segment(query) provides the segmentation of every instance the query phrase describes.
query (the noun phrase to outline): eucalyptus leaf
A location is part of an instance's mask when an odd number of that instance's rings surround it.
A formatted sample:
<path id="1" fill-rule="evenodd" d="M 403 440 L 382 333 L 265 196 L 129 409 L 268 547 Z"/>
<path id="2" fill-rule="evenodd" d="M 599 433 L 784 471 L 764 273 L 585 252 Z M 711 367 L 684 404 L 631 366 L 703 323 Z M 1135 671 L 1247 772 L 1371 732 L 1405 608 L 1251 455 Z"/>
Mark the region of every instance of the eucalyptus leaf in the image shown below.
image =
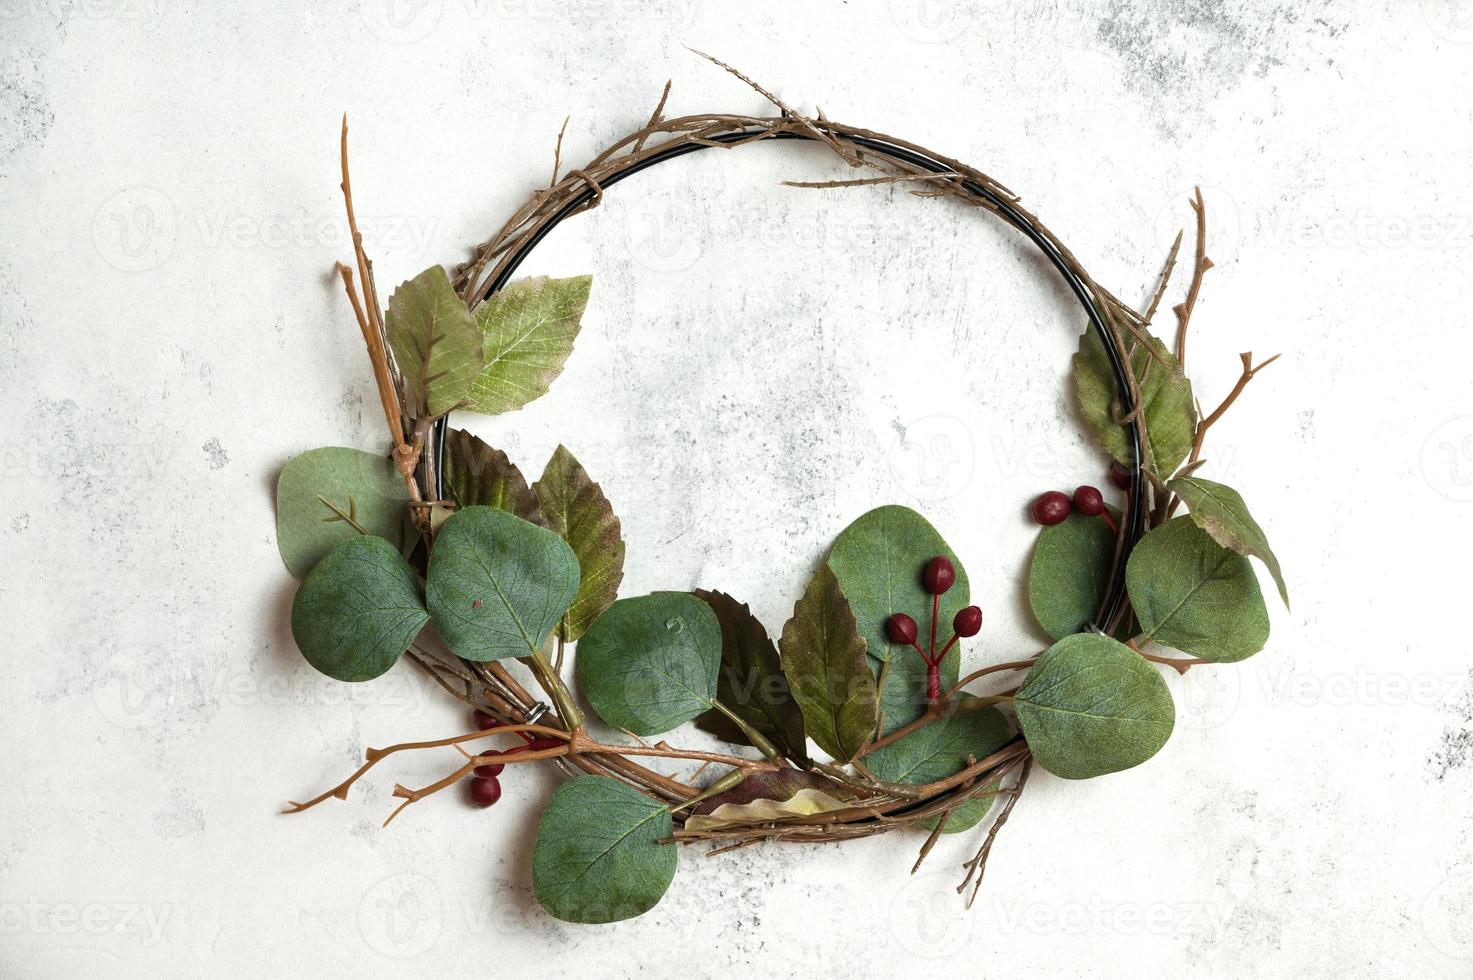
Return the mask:
<path id="1" fill-rule="evenodd" d="M 779 644 L 782 668 L 791 685 L 792 693 L 802 712 L 808 736 L 839 763 L 846 763 L 869 741 L 878 721 L 878 703 L 875 682 L 853 611 L 832 570 L 825 564 L 818 568 L 783 629 Z"/>
<path id="2" fill-rule="evenodd" d="M 1028 601 L 1034 617 L 1050 637 L 1057 640 L 1086 628 L 1098 612 L 1106 592 L 1115 557 L 1116 536 L 1099 516 L 1090 517 L 1076 511 L 1061 523 L 1043 528 L 1038 536 L 1029 568 L 1028 583 Z"/>
<path id="3" fill-rule="evenodd" d="M 882 781 L 922 785 L 952 776 L 968 766 L 969 761 L 979 761 L 1006 745 L 1012 737 L 1011 727 L 1004 715 L 994 707 L 966 707 L 976 704 L 977 698 L 964 694 L 953 704 L 956 709 L 944 717 L 868 754 L 864 759 L 865 766 Z M 995 794 L 995 788 L 965 802 L 952 813 L 942 832 L 953 833 L 970 829 L 985 816 Z M 922 821 L 922 827 L 934 828 L 938 817 Z"/>
<path id="4" fill-rule="evenodd" d="M 414 572 L 392 544 L 380 537 L 357 536 L 338 543 L 307 576 L 294 598 L 291 619 L 292 635 L 307 661 L 320 672 L 341 681 L 366 681 L 384 674 L 406 650 L 429 620 Z"/>
<path id="5" fill-rule="evenodd" d="M 455 512 L 440 529 L 429 559 L 426 590 L 429 610 L 441 635 L 458 656 L 478 662 L 536 654 L 574 598 L 579 585 L 578 559 L 558 535 L 506 512 L 485 506 L 471 506 Z"/>
<path id="6" fill-rule="evenodd" d="M 327 447 L 306 451 L 294 457 L 284 467 L 277 481 L 277 544 L 283 560 L 293 575 L 302 579 L 337 543 L 365 534 L 380 536 L 401 549 L 404 542 L 408 496 L 404 479 L 389 458 L 351 448 Z"/>
<path id="7" fill-rule="evenodd" d="M 716 694 L 722 639 L 717 616 L 705 602 L 689 593 L 661 592 L 616 601 L 592 624 L 578 645 L 575 663 L 582 689 L 597 714 L 607 723 L 641 736 L 664 733 L 710 709 Z"/>
<path id="8" fill-rule="evenodd" d="M 1149 532 L 1133 549 L 1126 570 L 1127 589 L 1141 629 L 1147 639 L 1212 662 L 1235 662 L 1250 656 L 1265 647 L 1269 636 L 1269 621 L 1261 590 L 1248 558 L 1222 547 L 1189 517 L 1175 518 Z"/>
<path id="9" fill-rule="evenodd" d="M 613 922 L 638 916 L 656 905 L 670 886 L 679 862 L 675 845 L 658 843 L 672 835 L 672 819 L 667 807 L 622 783 L 604 776 L 583 775 L 558 787 L 539 821 L 533 854 L 533 882 L 536 899 L 549 914 L 563 921 L 590 924 Z"/>
<path id="10" fill-rule="evenodd" d="M 926 666 L 920 655 L 908 646 L 891 644 L 884 623 L 893 613 L 904 612 L 919 624 L 923 648 L 930 644 L 932 597 L 922 586 L 921 575 L 927 560 L 939 555 L 948 556 L 956 570 L 956 582 L 942 598 L 936 629 L 939 647 L 950 634 L 950 625 L 956 612 L 971 603 L 968 576 L 959 558 L 930 523 L 915 511 L 900 505 L 886 505 L 867 512 L 845 528 L 835 540 L 827 561 L 852 609 L 874 670 L 884 676 L 881 707 L 885 733 L 906 725 L 926 709 Z M 941 663 L 941 684 L 944 690 L 958 681 L 959 652 L 951 652 Z"/>
<path id="11" fill-rule="evenodd" d="M 1166 743 L 1174 726 L 1175 714 L 1171 695 L 1158 671 L 1139 655 L 1117 641 L 1095 633 L 1081 633 L 1066 637 L 1050 647 L 1030 670 L 1013 703 L 1023 734 L 1036 761 L 1051 773 L 1067 779 L 1085 779 L 1130 768 L 1148 760 Z"/>
<path id="12" fill-rule="evenodd" d="M 1195 438 L 1196 414 L 1190 381 L 1185 377 L 1173 356 L 1159 339 L 1149 335 L 1149 344 L 1126 340 L 1135 347 L 1129 360 L 1141 391 L 1148 442 L 1144 447 L 1146 469 L 1163 478 L 1170 476 L 1185 459 Z M 1131 465 L 1131 450 L 1126 428 L 1118 421 L 1125 415 L 1107 353 L 1095 330 L 1086 329 L 1074 359 L 1075 391 L 1083 416 L 1107 452 L 1123 465 Z"/>
<path id="13" fill-rule="evenodd" d="M 721 666 L 718 679 L 718 700 L 771 742 L 789 759 L 802 762 L 807 756 L 802 712 L 793 698 L 775 646 L 761 623 L 750 611 L 748 606 L 721 592 L 697 590 L 694 594 L 711 606 L 720 624 L 722 639 Z M 748 737 L 725 715 L 714 708 L 697 718 L 697 726 L 731 742 L 749 744 Z"/>
<path id="14" fill-rule="evenodd" d="M 495 414 L 516 410 L 546 393 L 553 380 L 561 373 L 573 347 L 590 292 L 591 275 L 562 279 L 531 277 L 510 284 L 478 306 L 475 317 L 483 338 L 484 367 L 474 382 L 468 405 L 473 411 Z"/>
<path id="15" fill-rule="evenodd" d="M 519 470 L 504 453 L 464 430 L 452 429 L 446 433 L 445 452 L 445 480 L 460 507 L 483 505 L 505 511 L 532 523 L 542 525 L 544 521 L 538 498 Z"/>
<path id="16" fill-rule="evenodd" d="M 620 522 L 601 488 L 567 449 L 560 444 L 548 462 L 540 478 L 532 487 L 547 525 L 570 545 L 578 559 L 581 575 L 578 593 L 559 626 L 560 636 L 569 643 L 578 640 L 588 628 L 618 597 L 618 589 L 623 577 L 625 551 Z"/>
<path id="17" fill-rule="evenodd" d="M 433 266 L 399 286 L 391 296 L 385 326 L 395 362 L 403 374 L 420 418 L 439 418 L 465 401 L 483 367 L 482 336 L 464 301 L 456 294 L 443 267 Z"/>
<path id="18" fill-rule="evenodd" d="M 1222 546 L 1245 556 L 1255 556 L 1262 560 L 1274 579 L 1285 606 L 1289 605 L 1288 593 L 1278 560 L 1273 552 L 1261 527 L 1252 516 L 1240 494 L 1228 486 L 1198 477 L 1190 476 L 1168 481 L 1167 488 L 1179 496 L 1189 509 L 1192 520 Z"/>

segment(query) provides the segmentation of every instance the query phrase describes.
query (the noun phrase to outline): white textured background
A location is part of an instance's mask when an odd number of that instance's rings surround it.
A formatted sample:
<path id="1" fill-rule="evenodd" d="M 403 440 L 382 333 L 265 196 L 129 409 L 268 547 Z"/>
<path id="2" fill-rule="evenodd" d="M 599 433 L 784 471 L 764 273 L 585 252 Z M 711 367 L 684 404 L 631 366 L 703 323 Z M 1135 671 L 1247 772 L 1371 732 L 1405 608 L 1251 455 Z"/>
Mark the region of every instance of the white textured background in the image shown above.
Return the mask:
<path id="1" fill-rule="evenodd" d="M 759 976 L 1468 976 L 1473 973 L 1473 704 L 1466 560 L 1473 520 L 1473 1 L 937 4 L 928 0 L 728 4 L 705 0 L 406 0 L 274 5 L 145 0 L 0 0 L 0 389 L 4 397 L 0 692 L 0 974 L 17 977 L 403 975 Z M 275 554 L 272 485 L 286 458 L 320 444 L 382 448 L 381 418 L 356 330 L 329 269 L 347 254 L 335 174 L 338 113 L 352 117 L 359 206 L 383 284 L 462 257 L 543 180 L 564 114 L 573 164 L 644 121 L 668 76 L 674 111 L 763 111 L 757 96 L 681 47 L 717 52 L 801 107 L 902 136 L 976 164 L 1019 192 L 1108 285 L 1130 299 L 1145 295 L 1197 182 L 1208 192 L 1214 258 L 1187 365 L 1210 407 L 1236 378 L 1236 351 L 1283 352 L 1216 432 L 1210 474 L 1241 487 L 1276 542 L 1296 605 L 1255 660 L 1174 679 L 1181 719 L 1169 746 L 1143 768 L 1085 784 L 1036 777 L 999 842 L 979 905 L 965 914 L 950 891 L 976 841 L 947 838 L 917 878 L 906 877 L 919 837 L 900 836 L 820 849 L 771 846 L 706 860 L 690 850 L 664 903 L 638 921 L 591 929 L 552 922 L 531 901 L 530 836 L 551 777 L 509 769 L 503 804 L 476 812 L 454 791 L 420 804 L 383 831 L 393 781 L 425 784 L 454 762 L 447 754 L 402 759 L 343 802 L 288 819 L 277 808 L 348 773 L 364 746 L 451 733 L 466 719 L 406 666 L 349 690 L 302 664 L 285 625 L 293 584 Z M 919 506 L 965 557 L 989 626 L 965 654 L 974 665 L 1036 648 L 1019 589 L 1032 532 L 1022 506 L 1038 490 L 1101 481 L 1101 464 L 1071 418 L 1064 373 L 1081 317 L 1018 237 L 973 212 L 884 190 L 799 191 L 775 182 L 839 174 L 816 150 L 766 146 L 672 163 L 612 190 L 606 207 L 559 230 L 524 271 L 595 274 L 594 299 L 570 367 L 549 396 L 521 413 L 471 424 L 534 474 L 559 439 L 571 445 L 615 501 L 630 550 L 624 593 L 714 585 L 744 597 L 776 632 L 816 558 L 847 520 L 883 501 Z"/>

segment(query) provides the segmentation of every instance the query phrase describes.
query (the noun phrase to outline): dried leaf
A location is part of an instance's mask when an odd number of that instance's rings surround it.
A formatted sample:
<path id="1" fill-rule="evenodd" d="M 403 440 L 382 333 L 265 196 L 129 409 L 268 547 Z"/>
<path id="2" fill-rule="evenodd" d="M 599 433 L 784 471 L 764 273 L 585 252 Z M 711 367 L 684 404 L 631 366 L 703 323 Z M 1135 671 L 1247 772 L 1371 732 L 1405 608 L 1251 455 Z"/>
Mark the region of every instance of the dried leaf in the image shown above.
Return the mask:
<path id="1" fill-rule="evenodd" d="M 721 592 L 698 590 L 694 594 L 711 606 L 721 626 L 722 638 L 721 668 L 718 677 L 718 700 L 773 743 L 788 758 L 797 761 L 805 760 L 807 755 L 802 712 L 793 698 L 781 666 L 777 650 L 760 621 L 751 614 L 748 606 Z M 712 710 L 696 719 L 697 726 L 730 742 L 748 744 L 745 733 L 720 711 Z"/>

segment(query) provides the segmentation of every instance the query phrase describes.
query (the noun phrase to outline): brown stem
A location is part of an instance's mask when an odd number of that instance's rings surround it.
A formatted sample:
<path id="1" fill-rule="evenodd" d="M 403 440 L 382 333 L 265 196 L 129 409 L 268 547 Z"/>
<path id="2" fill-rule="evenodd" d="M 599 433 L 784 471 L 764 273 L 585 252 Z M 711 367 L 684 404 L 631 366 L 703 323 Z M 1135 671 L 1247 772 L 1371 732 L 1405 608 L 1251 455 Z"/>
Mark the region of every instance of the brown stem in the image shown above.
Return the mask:
<path id="1" fill-rule="evenodd" d="M 1206 228 L 1205 205 L 1199 186 L 1190 204 L 1196 214 L 1196 247 L 1193 276 L 1186 299 L 1174 309 L 1178 320 L 1175 345 L 1176 357 L 1180 369 L 1185 371 L 1186 337 L 1190 319 L 1197 303 L 1205 273 L 1214 266 L 1205 253 Z"/>

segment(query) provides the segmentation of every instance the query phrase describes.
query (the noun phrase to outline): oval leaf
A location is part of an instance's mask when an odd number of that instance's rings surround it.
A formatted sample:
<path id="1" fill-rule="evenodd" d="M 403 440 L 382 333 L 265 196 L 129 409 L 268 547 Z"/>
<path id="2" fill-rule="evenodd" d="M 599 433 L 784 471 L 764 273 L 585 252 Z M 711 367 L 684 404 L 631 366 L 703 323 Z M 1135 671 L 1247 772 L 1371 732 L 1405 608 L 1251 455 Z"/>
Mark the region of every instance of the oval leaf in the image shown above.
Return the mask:
<path id="1" fill-rule="evenodd" d="M 622 581 L 625 552 L 620 523 L 601 488 L 567 449 L 559 444 L 533 488 L 547 525 L 570 545 L 578 559 L 581 575 L 578 594 L 559 625 L 560 636 L 567 642 L 577 641 L 594 621 L 617 599 L 619 586 Z"/>
<path id="2" fill-rule="evenodd" d="M 827 560 L 853 612 L 876 673 L 885 675 L 881 706 L 885 733 L 917 719 L 926 707 L 926 667 L 920 656 L 909 647 L 890 644 L 884 622 L 896 611 L 912 616 L 920 626 L 923 647 L 930 639 L 932 596 L 922 588 L 920 577 L 926 561 L 940 554 L 949 557 L 956 569 L 956 582 L 942 598 L 936 631 L 942 644 L 950 634 L 950 624 L 956 612 L 970 603 L 969 579 L 959 558 L 925 517 L 902 505 L 886 505 L 867 512 L 844 529 L 835 541 Z M 941 686 L 946 689 L 958 681 L 959 653 L 951 653 L 941 663 Z"/>
<path id="3" fill-rule="evenodd" d="M 1248 559 L 1221 546 L 1185 515 L 1174 519 L 1149 532 L 1134 548 L 1127 565 L 1127 589 L 1143 633 L 1149 639 L 1212 662 L 1235 662 L 1246 658 L 1265 647 L 1269 634 L 1269 618 L 1256 577 Z"/>
<path id="4" fill-rule="evenodd" d="M 770 741 L 789 759 L 802 762 L 807 756 L 803 714 L 793 699 L 776 648 L 759 620 L 751 614 L 748 606 L 721 592 L 697 590 L 694 594 L 711 606 L 720 624 L 722 636 L 721 666 L 718 680 L 717 699 Z M 697 726 L 730 742 L 748 744 L 748 738 L 727 716 L 714 709 L 697 718 Z"/>
<path id="5" fill-rule="evenodd" d="M 485 506 L 472 506 L 456 512 L 442 526 L 428 561 L 427 588 L 428 608 L 440 633 L 457 656 L 478 662 L 537 654 L 578 591 L 578 561 L 566 543 L 556 535 L 506 512 Z"/>
<path id="6" fill-rule="evenodd" d="M 394 546 L 380 537 L 358 536 L 339 543 L 306 577 L 294 600 L 291 619 L 292 632 L 297 645 L 310 664 L 324 674 L 342 681 L 366 681 L 386 673 L 429 621 L 414 572 Z"/>
<path id="7" fill-rule="evenodd" d="M 864 763 L 881 781 L 922 785 L 952 776 L 967 767 L 970 761 L 979 761 L 1003 747 L 1012 737 L 1011 726 L 1001 712 L 992 707 L 958 710 L 865 756 Z M 952 833 L 971 829 L 985 816 L 992 803 L 995 790 L 969 799 L 954 811 L 948 819 L 943 832 Z M 971 695 L 962 695 L 955 704 L 960 708 L 977 701 Z M 922 821 L 921 826 L 932 829 L 939 816 Z"/>
<path id="8" fill-rule="evenodd" d="M 829 565 L 820 565 L 795 607 L 793 617 L 785 624 L 780 640 L 781 663 L 804 718 L 807 734 L 839 763 L 847 762 L 870 740 L 878 720 L 878 703 L 874 679 L 852 609 Z"/>
<path id="9" fill-rule="evenodd" d="M 672 881 L 679 861 L 675 845 L 658 843 L 672 834 L 672 816 L 662 804 L 613 779 L 586 774 L 559 786 L 539 821 L 533 855 L 533 880 L 536 899 L 552 916 L 564 921 L 590 924 L 611 922 L 636 917 L 656 905 Z"/>
<path id="10" fill-rule="evenodd" d="M 717 689 L 717 675 L 721 651 L 721 633 L 717 618 L 708 605 L 689 593 L 659 592 L 646 596 L 619 600 L 594 622 L 578 645 L 575 662 L 580 682 L 591 706 L 606 723 L 643 736 L 667 732 L 710 708 Z"/>
<path id="11" fill-rule="evenodd" d="M 518 409 L 547 392 L 552 381 L 561 373 L 574 345 L 591 286 L 591 275 L 562 279 L 533 277 L 512 283 L 479 305 L 474 316 L 483 337 L 484 366 L 471 389 L 468 407 L 477 412 L 497 414 Z"/>
<path id="12" fill-rule="evenodd" d="M 400 548 L 404 542 L 408 496 L 403 478 L 388 458 L 351 448 L 327 447 L 302 452 L 287 463 L 277 482 L 277 539 L 282 559 L 294 576 L 302 579 L 336 544 L 364 533 L 384 538 Z"/>
<path id="13" fill-rule="evenodd" d="M 455 408 L 466 398 L 483 366 L 482 337 L 464 301 L 454 292 L 444 268 L 436 265 L 400 285 L 390 298 L 385 327 L 395 361 L 404 376 L 419 418 L 438 418 Z"/>
<path id="14" fill-rule="evenodd" d="M 464 430 L 452 429 L 446 433 L 445 456 L 445 480 L 460 507 L 482 505 L 502 510 L 535 524 L 544 524 L 538 499 L 519 470 L 505 454 Z"/>
<path id="15" fill-rule="evenodd" d="M 1087 628 L 1098 612 L 1106 591 L 1115 556 L 1116 536 L 1101 519 L 1075 512 L 1060 524 L 1043 528 L 1039 534 L 1029 567 L 1028 600 L 1033 615 L 1049 636 L 1057 640 Z"/>
<path id="16" fill-rule="evenodd" d="M 1191 384 L 1159 338 L 1149 337 L 1149 346 L 1135 341 L 1130 363 L 1141 390 L 1148 443 L 1144 448 L 1146 469 L 1164 478 L 1172 474 L 1189 453 L 1195 436 L 1196 417 Z M 1118 386 L 1103 345 L 1093 328 L 1082 334 L 1079 349 L 1073 360 L 1075 389 L 1082 415 L 1108 453 L 1125 466 L 1132 462 L 1127 430 L 1118 421 L 1123 415 Z"/>
<path id="17" fill-rule="evenodd" d="M 1047 650 L 1029 672 L 1012 703 L 1033 756 L 1043 768 L 1065 779 L 1083 779 L 1131 768 L 1149 759 L 1168 741 L 1176 718 L 1172 698 L 1160 674 L 1138 654 L 1113 639 L 1094 633 L 1080 633 L 1062 639 Z"/>
<path id="18" fill-rule="evenodd" d="M 1290 605 L 1286 585 L 1277 559 L 1269 545 L 1263 531 L 1249 511 L 1241 495 L 1230 487 L 1194 476 L 1168 481 L 1168 489 L 1178 494 L 1189 509 L 1192 520 L 1222 546 L 1243 555 L 1259 557 L 1273 577 L 1285 606 Z"/>

